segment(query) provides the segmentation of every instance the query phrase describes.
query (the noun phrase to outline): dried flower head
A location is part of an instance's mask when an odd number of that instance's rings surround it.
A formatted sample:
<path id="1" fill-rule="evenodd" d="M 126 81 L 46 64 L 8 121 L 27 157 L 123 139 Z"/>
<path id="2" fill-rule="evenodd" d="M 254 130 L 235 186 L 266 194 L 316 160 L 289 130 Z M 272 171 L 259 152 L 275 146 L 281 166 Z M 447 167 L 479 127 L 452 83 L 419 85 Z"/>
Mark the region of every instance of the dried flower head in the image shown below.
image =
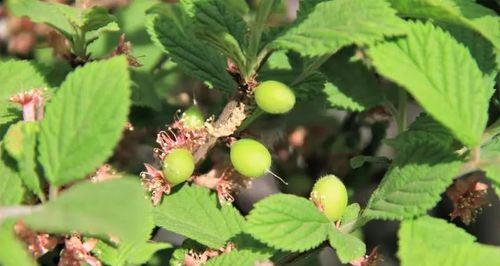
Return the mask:
<path id="1" fill-rule="evenodd" d="M 378 247 L 375 247 L 371 252 L 369 255 L 366 255 L 360 258 L 350 262 L 351 265 L 356 266 L 374 266 L 378 265 L 381 261 L 383 261 L 382 257 L 378 254 L 378 250 L 377 252 Z"/>
<path id="2" fill-rule="evenodd" d="M 459 217 L 465 225 L 470 224 L 481 211 L 483 205 L 487 204 L 486 198 L 488 185 L 478 181 L 482 175 L 476 174 L 463 179 L 457 179 L 454 183 L 445 193 L 452 202 L 454 209 L 450 215 L 452 220 Z"/>
<path id="3" fill-rule="evenodd" d="M 117 47 L 115 49 L 112 53 L 112 56 L 123 55 L 125 55 L 127 59 L 129 65 L 133 67 L 139 67 L 143 65 L 138 61 L 138 59 L 132 55 L 132 45 L 129 41 L 125 41 L 125 34 L 122 34 L 119 38 Z"/>
<path id="4" fill-rule="evenodd" d="M 37 258 L 54 249 L 57 244 L 57 238 L 48 234 L 44 233 L 39 233 L 32 230 L 25 225 L 23 221 L 19 220 L 14 226 L 14 230 L 16 234 L 23 242 L 27 244 L 28 250 L 32 253 L 35 258 Z"/>
<path id="5" fill-rule="evenodd" d="M 21 104 L 23 111 L 23 121 L 34 121 L 43 119 L 44 113 L 43 105 L 44 101 L 43 96 L 45 89 L 32 89 L 32 90 L 19 93 L 11 97 L 10 100 L 11 102 Z"/>
<path id="6" fill-rule="evenodd" d="M 235 249 L 235 247 L 234 243 L 229 242 L 226 247 L 221 247 L 220 249 L 216 250 L 212 249 L 208 249 L 200 253 L 193 250 L 189 250 L 185 255 L 184 260 L 184 265 L 189 266 L 198 266 L 204 264 L 207 260 L 211 258 L 216 257 L 224 253 L 228 253 Z"/>
<path id="7" fill-rule="evenodd" d="M 61 253 L 61 257 L 58 266 L 76 266 L 85 265 L 96 266 L 100 266 L 103 264 L 89 252 L 94 249 L 98 241 L 97 239 L 91 238 L 86 241 L 82 243 L 80 237 L 76 236 L 72 236 L 69 238 L 65 239 L 65 246 Z"/>
<path id="8" fill-rule="evenodd" d="M 146 172 L 142 172 L 140 173 L 142 185 L 151 193 L 151 200 L 155 206 L 159 204 L 164 194 L 169 194 L 171 189 L 171 185 L 169 183 L 164 177 L 163 172 L 157 169 L 149 164 L 145 163 Z"/>
<path id="9" fill-rule="evenodd" d="M 108 164 L 105 164 L 98 168 L 98 169 L 95 173 L 89 176 L 89 178 L 92 183 L 96 183 L 114 179 L 122 177 Z"/>

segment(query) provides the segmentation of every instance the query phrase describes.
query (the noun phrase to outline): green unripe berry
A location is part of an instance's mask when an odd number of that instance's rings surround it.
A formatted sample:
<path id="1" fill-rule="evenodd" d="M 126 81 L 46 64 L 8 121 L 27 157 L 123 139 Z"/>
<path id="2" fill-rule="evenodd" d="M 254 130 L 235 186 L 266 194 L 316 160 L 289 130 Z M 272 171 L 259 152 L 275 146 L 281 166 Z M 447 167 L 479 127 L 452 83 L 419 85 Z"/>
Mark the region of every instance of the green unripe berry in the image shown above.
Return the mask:
<path id="1" fill-rule="evenodd" d="M 194 170 L 195 166 L 194 160 L 191 152 L 183 148 L 173 150 L 165 157 L 163 167 L 163 173 L 167 181 L 173 185 L 176 185 L 185 181 L 191 176 Z"/>
<path id="2" fill-rule="evenodd" d="M 236 170 L 238 172 L 244 176 L 251 178 L 256 178 L 261 176 L 265 174 L 269 169 L 271 165 L 271 156 L 269 152 L 266 147 L 259 142 L 255 140 L 251 139 L 241 139 L 232 144 L 230 151 L 230 158 L 233 166 Z"/>
<path id="3" fill-rule="evenodd" d="M 193 129 L 197 129 L 203 127 L 205 122 L 205 119 L 203 114 L 200 109 L 196 106 L 192 106 L 189 108 L 182 114 L 181 119 L 184 124 L 187 128 Z"/>
<path id="4" fill-rule="evenodd" d="M 268 113 L 275 114 L 281 114 L 289 112 L 293 107 L 295 103 L 295 96 L 292 90 L 286 85 L 280 82 L 276 81 L 265 81 L 258 85 L 254 90 L 255 100 L 259 108 Z"/>
<path id="5" fill-rule="evenodd" d="M 328 175 L 319 179 L 315 184 L 311 193 L 311 198 L 316 205 L 322 209 L 327 218 L 331 221 L 335 221 L 339 220 L 345 211 L 347 206 L 348 200 L 347 192 L 346 188 L 341 180 L 334 175 Z"/>

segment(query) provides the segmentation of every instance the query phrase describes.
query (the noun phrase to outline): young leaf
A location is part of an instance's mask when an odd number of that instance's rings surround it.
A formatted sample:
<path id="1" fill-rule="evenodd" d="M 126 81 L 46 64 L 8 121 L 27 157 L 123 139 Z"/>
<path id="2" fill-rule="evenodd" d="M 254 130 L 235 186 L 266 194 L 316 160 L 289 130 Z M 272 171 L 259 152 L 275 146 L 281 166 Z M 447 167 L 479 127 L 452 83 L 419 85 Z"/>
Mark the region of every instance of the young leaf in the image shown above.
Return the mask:
<path id="1" fill-rule="evenodd" d="M 12 14 L 19 17 L 24 16 L 29 17 L 31 21 L 38 23 L 45 23 L 56 29 L 69 39 L 75 32 L 75 28 L 71 25 L 71 21 L 77 20 L 78 15 L 76 10 L 67 5 L 56 3 L 50 3 L 37 0 L 8 0 L 7 6 Z"/>
<path id="2" fill-rule="evenodd" d="M 348 205 L 343 215 L 342 216 L 340 221 L 341 225 L 352 222 L 356 220 L 359 214 L 360 210 L 360 206 L 358 203 L 355 203 Z"/>
<path id="3" fill-rule="evenodd" d="M 335 250 L 340 260 L 344 264 L 364 256 L 366 252 L 366 246 L 361 240 L 356 237 L 352 235 L 343 233 L 334 227 L 330 227 L 328 237 L 330 244 Z"/>
<path id="4" fill-rule="evenodd" d="M 316 5 L 306 18 L 297 21 L 295 25 L 287 30 L 269 45 L 274 48 L 281 49 L 290 49 L 298 52 L 305 56 L 316 56 L 335 52 L 344 46 L 352 44 L 368 44 L 381 39 L 385 36 L 402 35 L 405 31 L 403 20 L 397 17 L 394 11 L 385 0 L 373 0 L 369 1 L 359 0 L 337 0 L 322 2 Z"/>
<path id="5" fill-rule="evenodd" d="M 154 209 L 154 216 L 156 224 L 169 230 L 185 236 L 211 248 L 219 248 L 225 245 L 229 239 L 240 232 L 243 219 L 236 209 L 230 206 L 221 207 L 221 209 L 217 207 L 217 201 L 214 195 L 210 194 L 209 190 L 201 187 L 185 185 L 178 191 L 164 198 L 162 204 Z"/>
<path id="6" fill-rule="evenodd" d="M 203 265 L 208 266 L 223 266 L 227 265 L 250 266 L 258 265 L 258 262 L 266 261 L 267 256 L 257 253 L 246 250 L 238 251 L 240 250 L 235 250 L 228 253 L 225 253 L 209 260 Z"/>
<path id="7" fill-rule="evenodd" d="M 10 220 L 8 221 L 0 222 L 0 265 L 7 266 L 33 266 L 37 265 L 34 259 L 28 251 L 26 246 L 21 242 L 19 240 L 13 230 L 14 221 Z"/>
<path id="8" fill-rule="evenodd" d="M 109 265 L 118 266 L 127 265 L 127 263 L 137 265 L 143 264 L 147 262 L 157 251 L 168 248 L 172 247 L 169 243 L 151 242 L 125 243 L 121 243 L 116 247 L 111 246 L 102 241 L 99 241 L 95 249 L 91 251 L 103 262 Z"/>
<path id="9" fill-rule="evenodd" d="M 289 251 L 304 251 L 312 248 L 318 245 L 326 239 L 328 230 L 330 224 L 326 216 L 317 209 L 311 201 L 300 197 L 284 194 L 277 194 L 268 197 L 256 203 L 247 218 L 247 223 L 245 231 L 264 243 L 274 248 Z"/>
<path id="10" fill-rule="evenodd" d="M 46 232 L 61 233 L 69 233 L 74 231 L 86 234 L 102 236 L 117 236 L 122 242 L 139 242 L 149 239 L 153 224 L 151 206 L 146 198 L 141 185 L 138 181 L 131 178 L 123 178 L 99 183 L 80 183 L 61 193 L 56 199 L 41 206 L 39 210 L 23 219 L 30 228 Z"/>
<path id="11" fill-rule="evenodd" d="M 500 253 L 498 247 L 479 244 L 474 242 L 475 238 L 456 226 L 440 219 L 425 216 L 416 220 L 408 220 L 403 222 L 399 231 L 399 248 L 398 255 L 403 266 L 432 265 L 493 265 L 492 263 L 500 260 Z"/>
<path id="12" fill-rule="evenodd" d="M 111 154 L 113 149 L 118 142 L 126 122 L 130 103 L 130 82 L 127 67 L 127 63 L 124 57 L 116 57 L 108 60 L 90 63 L 76 70 L 68 76 L 47 108 L 45 117 L 41 124 L 39 151 L 40 155 L 39 159 L 50 182 L 54 185 L 60 186 L 82 178 L 102 164 Z"/>
<path id="13" fill-rule="evenodd" d="M 24 188 L 22 185 L 21 180 L 18 174 L 11 169 L 5 162 L 6 152 L 2 148 L 3 145 L 0 145 L 0 206 L 14 205 L 21 203 L 24 193 Z"/>
<path id="14" fill-rule="evenodd" d="M 325 86 L 323 90 L 327 97 L 327 100 L 332 107 L 351 111 L 360 112 L 368 109 L 376 105 L 381 103 L 384 99 L 381 87 L 378 83 L 374 75 L 364 66 L 362 62 L 353 58 L 353 49 L 345 49 L 334 55 L 326 62 L 322 65 L 321 70 L 329 82 Z"/>
<path id="15" fill-rule="evenodd" d="M 425 214 L 427 210 L 433 207 L 440 200 L 440 195 L 451 183 L 453 179 L 457 174 L 462 163 L 453 153 L 452 149 L 446 149 L 431 142 L 426 145 L 422 143 L 415 143 L 415 145 L 408 145 L 401 149 L 394 160 L 392 165 L 379 186 L 372 195 L 365 210 L 363 215 L 371 219 L 395 219 L 399 220 L 416 217 Z"/>
<path id="16" fill-rule="evenodd" d="M 39 130 L 39 124 L 34 122 L 19 122 L 11 126 L 5 136 L 4 141 L 4 146 L 6 150 L 17 162 L 17 167 L 19 171 L 19 175 L 26 187 L 36 194 L 39 198 L 44 199 L 45 197 L 41 188 L 40 179 L 36 170 L 37 166 L 36 157 L 36 143 Z"/>
<path id="17" fill-rule="evenodd" d="M 494 11 L 472 1 L 462 0 L 448 0 L 444 1 L 440 0 L 388 0 L 397 11 L 404 16 L 419 18 L 429 18 L 438 21 L 446 22 L 467 27 L 476 31 L 483 35 L 487 39 L 494 44 L 497 49 L 500 49 L 500 21 Z"/>
<path id="18" fill-rule="evenodd" d="M 97 30 L 101 28 L 106 27 L 110 24 L 114 23 L 113 27 L 117 27 L 116 18 L 108 13 L 108 12 L 105 8 L 96 6 L 88 9 L 84 9 L 81 15 L 82 19 L 82 24 L 81 28 L 83 32 L 88 32 Z"/>
<path id="19" fill-rule="evenodd" d="M 429 23 L 423 24 L 419 22 L 407 23 L 410 30 L 407 37 L 390 40 L 379 44 L 369 49 L 369 53 L 377 70 L 383 75 L 403 86 L 411 93 L 424 109 L 438 121 L 450 129 L 459 140 L 466 145 L 472 147 L 478 144 L 488 118 L 487 112 L 489 100 L 493 92 L 491 79 L 484 78 L 476 63 L 466 48 L 455 40 L 447 33 Z"/>
<path id="20" fill-rule="evenodd" d="M 193 31 L 192 19 L 191 21 L 186 13 L 180 6 L 172 4 L 170 5 L 158 5 L 150 11 L 151 14 L 147 21 L 147 29 L 154 43 L 167 53 L 185 70 L 202 81 L 206 81 L 211 83 L 216 88 L 228 91 L 233 91 L 236 87 L 236 83 L 226 71 L 226 59 L 210 47 L 197 39 Z"/>

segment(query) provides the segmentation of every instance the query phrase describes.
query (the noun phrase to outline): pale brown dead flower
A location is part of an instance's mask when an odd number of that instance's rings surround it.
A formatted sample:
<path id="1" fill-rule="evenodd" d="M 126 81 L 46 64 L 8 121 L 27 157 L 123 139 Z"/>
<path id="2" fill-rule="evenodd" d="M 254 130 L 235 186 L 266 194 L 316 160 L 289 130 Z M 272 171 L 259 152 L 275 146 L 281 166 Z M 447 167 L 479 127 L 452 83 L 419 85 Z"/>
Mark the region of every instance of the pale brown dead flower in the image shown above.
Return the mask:
<path id="1" fill-rule="evenodd" d="M 49 234 L 45 233 L 36 232 L 27 227 L 21 219 L 15 224 L 14 229 L 16 234 L 28 247 L 29 252 L 32 253 L 35 258 L 37 258 L 54 249 L 58 242 L 56 236 L 50 236 Z"/>
<path id="2" fill-rule="evenodd" d="M 111 165 L 107 164 L 105 164 L 98 168 L 98 169 L 93 175 L 89 176 L 89 178 L 92 183 L 97 183 L 109 180 L 116 179 L 121 177 L 121 175 L 117 174 L 116 170 L 113 169 Z"/>
<path id="3" fill-rule="evenodd" d="M 142 185 L 151 193 L 151 199 L 154 206 L 158 205 L 161 201 L 164 194 L 166 195 L 170 194 L 171 186 L 165 178 L 162 171 L 159 170 L 149 164 L 145 163 L 146 171 L 140 173 Z"/>
<path id="4" fill-rule="evenodd" d="M 102 263 L 90 253 L 95 247 L 98 241 L 97 239 L 91 238 L 86 241 L 82 243 L 82 242 L 79 236 L 71 236 L 65 240 L 65 246 L 61 253 L 60 262 L 59 260 L 58 266 L 78 266 L 86 264 L 92 266 L 102 266 Z"/>
<path id="5" fill-rule="evenodd" d="M 205 263 L 208 259 L 216 257 L 224 253 L 228 253 L 235 249 L 235 247 L 234 243 L 229 242 L 226 247 L 222 247 L 217 250 L 212 249 L 208 249 L 200 253 L 193 250 L 189 250 L 185 255 L 184 260 L 184 265 L 187 266 L 199 266 Z"/>
<path id="6" fill-rule="evenodd" d="M 369 255 L 366 255 L 349 263 L 353 266 L 374 266 L 378 265 L 381 261 L 383 261 L 382 257 L 379 255 L 378 251 L 378 247 L 375 247 L 371 252 Z"/>
<path id="7" fill-rule="evenodd" d="M 451 187 L 445 193 L 452 202 L 454 209 L 450 215 L 452 220 L 458 217 L 467 225 L 470 224 L 481 211 L 483 205 L 487 204 L 486 198 L 488 185 L 480 182 L 479 181 L 481 174 L 475 174 L 463 179 L 457 179 Z"/>
<path id="8" fill-rule="evenodd" d="M 11 97 L 10 96 L 10 101 L 14 103 L 20 104 L 22 106 L 23 114 L 23 121 L 35 121 L 43 119 L 44 115 L 44 100 L 43 95 L 46 89 L 32 89 L 32 90 L 21 92 Z"/>

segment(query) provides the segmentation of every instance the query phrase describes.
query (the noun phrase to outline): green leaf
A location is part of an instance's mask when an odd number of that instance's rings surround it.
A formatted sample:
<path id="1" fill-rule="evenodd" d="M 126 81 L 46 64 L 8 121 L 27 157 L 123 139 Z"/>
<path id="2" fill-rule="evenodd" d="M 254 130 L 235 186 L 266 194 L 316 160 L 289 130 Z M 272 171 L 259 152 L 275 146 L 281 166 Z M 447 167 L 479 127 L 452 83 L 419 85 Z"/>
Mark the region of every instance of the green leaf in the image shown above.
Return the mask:
<path id="1" fill-rule="evenodd" d="M 140 182 L 131 178 L 122 178 L 100 183 L 80 183 L 61 193 L 56 199 L 45 204 L 36 212 L 23 218 L 27 225 L 35 230 L 57 233 L 69 233 L 75 231 L 86 234 L 102 236 L 107 235 L 117 236 L 123 242 L 139 242 L 149 239 L 153 224 L 151 206 L 144 193 Z"/>
<path id="2" fill-rule="evenodd" d="M 233 91 L 236 87 L 236 83 L 226 71 L 226 58 L 222 57 L 219 53 L 198 39 L 194 34 L 192 22 L 182 8 L 177 5 L 159 5 L 152 9 L 151 14 L 147 21 L 147 29 L 154 43 L 175 60 L 184 70 L 202 81 L 206 81 L 212 84 L 216 88 L 228 91 Z"/>
<path id="3" fill-rule="evenodd" d="M 484 7 L 481 5 L 469 0 L 388 0 L 391 4 L 401 15 L 416 18 L 429 18 L 435 20 L 459 25 L 467 27 L 478 32 L 495 45 L 496 49 L 500 49 L 500 21 L 494 11 Z"/>
<path id="4" fill-rule="evenodd" d="M 6 150 L 17 162 L 17 167 L 19 171 L 19 175 L 26 187 L 36 194 L 39 198 L 44 199 L 45 197 L 41 188 L 40 179 L 36 170 L 37 166 L 36 157 L 36 143 L 39 130 L 39 124 L 35 122 L 25 122 L 21 121 L 11 126 L 5 136 L 4 141 L 4 146 Z"/>
<path id="5" fill-rule="evenodd" d="M 22 201 L 24 193 L 24 188 L 22 185 L 21 180 L 18 174 L 11 169 L 7 164 L 6 159 L 6 152 L 2 148 L 3 145 L 0 145 L 0 206 L 5 206 L 18 204 Z"/>
<path id="6" fill-rule="evenodd" d="M 494 137 L 487 143 L 482 146 L 480 152 L 480 158 L 479 167 L 486 172 L 486 177 L 490 179 L 493 183 L 494 187 L 500 187 L 500 136 Z"/>
<path id="7" fill-rule="evenodd" d="M 497 67 L 500 67 L 500 56 L 495 54 L 493 45 L 478 33 L 470 29 L 455 25 L 442 23 L 440 26 L 447 30 L 457 41 L 465 46 L 470 52 L 472 56 L 475 60 L 477 62 L 478 66 L 483 73 L 494 78 L 498 74 Z"/>
<path id="8" fill-rule="evenodd" d="M 7 106 L 9 98 L 18 92 L 27 91 L 36 88 L 45 88 L 47 85 L 43 77 L 37 70 L 35 66 L 31 62 L 24 60 L 10 60 L 6 61 L 0 61 L 0 79 L 2 82 L 0 93 L 0 106 Z"/>
<path id="9" fill-rule="evenodd" d="M 451 149 L 444 149 L 443 147 L 431 142 L 427 144 L 419 143 L 401 148 L 392 165 L 384 177 L 381 183 L 372 195 L 364 212 L 363 215 L 370 219 L 384 219 L 399 220 L 411 218 L 425 214 L 427 210 L 433 207 L 440 199 L 440 195 L 452 182 L 453 178 L 457 175 L 462 164 Z"/>
<path id="10" fill-rule="evenodd" d="M 361 240 L 356 237 L 352 235 L 343 233 L 334 227 L 330 227 L 328 237 L 330 244 L 335 250 L 340 260 L 344 264 L 364 256 L 366 252 L 366 246 Z"/>
<path id="11" fill-rule="evenodd" d="M 386 140 L 385 142 L 391 145 L 397 150 L 404 149 L 404 147 L 417 145 L 419 144 L 428 145 L 429 143 L 433 143 L 433 145 L 439 145 L 444 149 L 448 149 L 452 145 L 453 137 L 449 130 L 425 113 L 421 113 L 416 119 L 409 127 L 407 130 L 400 134 L 395 138 Z"/>
<path id="12" fill-rule="evenodd" d="M 340 223 L 342 225 L 356 221 L 360 211 L 360 206 L 358 203 L 354 203 L 349 205 L 348 205 L 341 218 Z"/>
<path id="13" fill-rule="evenodd" d="M 287 30 L 279 37 L 270 44 L 272 48 L 283 49 L 290 49 L 298 52 L 306 56 L 316 56 L 335 52 L 344 46 L 352 44 L 368 44 L 381 39 L 385 36 L 390 36 L 403 34 L 405 30 L 403 21 L 395 15 L 396 11 L 392 9 L 386 1 L 380 0 L 365 1 L 363 0 L 338 0 L 334 1 L 327 1 L 317 4 L 312 11 L 309 12 L 307 17 L 298 21 L 294 26 Z"/>
<path id="14" fill-rule="evenodd" d="M 20 241 L 18 239 L 13 230 L 14 221 L 6 221 L 2 223 L 0 221 L 0 246 L 3 248 L 0 248 L 0 265 L 7 266 L 33 266 L 37 265 L 35 261 L 31 255 L 28 251 L 26 246 Z"/>
<path id="15" fill-rule="evenodd" d="M 225 245 L 229 239 L 240 232 L 243 219 L 239 213 L 231 206 L 224 206 L 218 209 L 216 197 L 206 188 L 185 185 L 178 191 L 164 198 L 162 203 L 154 209 L 155 223 L 160 226 L 166 229 L 185 236 L 211 248 L 219 248 Z"/>
<path id="16" fill-rule="evenodd" d="M 385 165 L 389 165 L 390 161 L 387 157 L 379 156 L 367 156 L 359 155 L 361 156 L 356 156 L 350 159 L 350 167 L 354 169 L 362 167 L 365 163 L 375 163 Z"/>
<path id="17" fill-rule="evenodd" d="M 318 210 L 311 201 L 300 197 L 284 194 L 277 194 L 268 197 L 255 204 L 253 209 L 247 217 L 247 224 L 245 231 L 264 243 L 274 248 L 289 251 L 304 251 L 315 247 L 326 239 L 328 230 L 330 224 L 325 215 Z"/>
<path id="18" fill-rule="evenodd" d="M 403 266 L 422 265 L 447 265 L 452 266 L 471 265 L 492 265 L 500 260 L 500 249 L 497 247 L 479 244 L 474 242 L 475 238 L 456 226 L 440 219 L 425 216 L 416 220 L 408 220 L 403 222 L 399 231 L 399 248 L 398 255 Z"/>
<path id="19" fill-rule="evenodd" d="M 408 23 L 409 32 L 407 38 L 398 38 L 381 43 L 369 49 L 369 53 L 377 70 L 385 76 L 406 88 L 427 112 L 452 131 L 459 140 L 466 145 L 472 147 L 478 144 L 487 121 L 488 116 L 487 112 L 489 101 L 493 91 L 491 79 L 484 78 L 476 63 L 466 48 L 455 40 L 447 33 L 429 23 L 423 24 L 419 22 Z"/>
<path id="20" fill-rule="evenodd" d="M 61 32 L 65 36 L 70 39 L 73 34 L 75 34 L 75 30 L 70 21 L 77 20 L 78 15 L 77 10 L 66 5 L 57 3 L 50 3 L 37 0 L 8 0 L 7 6 L 12 14 L 19 17 L 24 16 L 29 17 L 31 21 L 38 23 L 43 23 L 47 24 Z"/>
<path id="21" fill-rule="evenodd" d="M 63 185 L 78 179 L 81 179 L 105 162 L 112 153 L 113 149 L 120 139 L 127 118 L 130 101 L 130 82 L 127 69 L 128 65 L 124 57 L 116 57 L 108 60 L 90 63 L 76 70 L 68 76 L 47 108 L 45 117 L 41 124 L 39 151 L 40 155 L 39 159 L 50 182 L 54 185 Z"/>
<path id="22" fill-rule="evenodd" d="M 116 18 L 108 13 L 106 9 L 102 7 L 95 6 L 88 9 L 84 9 L 81 16 L 82 18 L 82 24 L 81 28 L 83 32 L 87 32 L 94 31 L 107 26 L 115 21 L 115 26 L 117 26 L 116 22 Z"/>
<path id="23" fill-rule="evenodd" d="M 334 55 L 326 62 L 322 65 L 321 70 L 329 82 L 326 85 L 323 90 L 327 97 L 327 100 L 332 107 L 351 111 L 360 112 L 368 109 L 383 102 L 384 98 L 381 87 L 378 83 L 374 75 L 364 66 L 362 62 L 354 58 L 352 49 L 345 49 Z"/>
<path id="24" fill-rule="evenodd" d="M 146 263 L 156 252 L 160 250 L 165 249 L 172 247 L 169 243 L 151 242 L 125 243 L 120 243 L 118 247 L 114 247 L 109 245 L 102 241 L 99 241 L 95 249 L 91 251 L 103 262 L 109 265 L 118 266 L 129 264 L 138 264 L 138 265 Z"/>
<path id="25" fill-rule="evenodd" d="M 203 265 L 208 266 L 222 266 L 231 265 L 252 266 L 257 265 L 257 262 L 261 262 L 266 261 L 267 257 L 261 254 L 252 252 L 247 250 L 239 251 L 240 250 L 235 250 L 228 253 L 225 253 L 209 260 Z"/>

